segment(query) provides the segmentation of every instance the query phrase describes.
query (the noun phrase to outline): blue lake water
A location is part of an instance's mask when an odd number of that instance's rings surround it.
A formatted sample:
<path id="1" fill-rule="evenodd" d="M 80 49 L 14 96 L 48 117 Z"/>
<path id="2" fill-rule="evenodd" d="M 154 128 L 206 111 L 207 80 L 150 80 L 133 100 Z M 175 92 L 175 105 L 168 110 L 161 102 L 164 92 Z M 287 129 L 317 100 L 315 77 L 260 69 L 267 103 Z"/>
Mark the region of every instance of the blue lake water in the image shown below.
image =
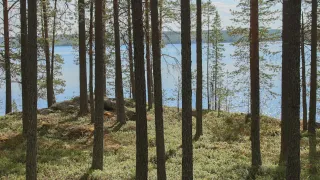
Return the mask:
<path id="1" fill-rule="evenodd" d="M 162 50 L 162 54 L 166 54 L 162 58 L 162 72 L 163 88 L 165 92 L 165 104 L 171 106 L 177 106 L 177 101 L 167 100 L 172 97 L 176 96 L 175 90 L 177 87 L 178 78 L 180 75 L 179 65 L 175 64 L 181 61 L 180 44 L 171 44 L 165 46 Z M 56 96 L 57 102 L 62 101 L 79 95 L 79 66 L 74 63 L 75 59 L 77 56 L 77 52 L 70 46 L 57 46 L 55 50 L 56 53 L 61 55 L 65 63 L 62 70 L 63 75 L 61 78 L 66 81 L 65 93 Z M 280 100 L 280 96 L 276 96 L 274 99 L 266 100 L 261 103 L 261 111 L 263 114 L 278 118 L 280 118 L 281 107 Z M 236 48 L 230 44 L 225 42 L 224 46 L 225 50 L 223 53 L 224 56 L 222 61 L 226 64 L 224 68 L 230 72 L 234 70 L 234 60 L 231 56 Z M 21 109 L 21 87 L 17 84 L 12 84 L 12 93 L 13 99 L 17 104 L 19 109 Z M 280 95 L 281 91 L 281 72 L 278 72 L 272 80 L 275 86 L 272 90 Z M 5 86 L 1 86 L 0 93 L 0 115 L 3 115 L 5 111 Z M 192 43 L 192 69 L 196 69 L 196 45 Z M 204 72 L 203 75 L 206 79 L 206 43 L 203 46 L 203 68 Z M 247 106 L 240 107 L 232 107 L 229 111 L 238 112 L 247 112 Z M 244 97 L 240 95 L 236 95 L 230 99 L 232 104 L 237 104 L 237 101 L 243 101 Z M 281 43 L 270 44 L 270 49 L 273 51 L 281 51 Z M 277 64 L 281 65 L 281 55 L 280 53 L 272 57 L 272 60 Z M 38 108 L 45 108 L 47 105 L 46 100 L 39 99 L 38 104 Z M 203 107 L 207 108 L 207 99 L 204 95 L 203 103 Z M 193 92 L 193 107 L 195 107 L 195 92 Z M 263 97 L 265 92 L 262 89 L 261 96 Z M 206 93 L 206 89 L 204 86 L 204 94 Z M 111 96 L 115 93 L 111 92 Z M 106 88 L 110 91 L 109 87 Z M 121 48 L 125 50 L 125 47 Z"/>

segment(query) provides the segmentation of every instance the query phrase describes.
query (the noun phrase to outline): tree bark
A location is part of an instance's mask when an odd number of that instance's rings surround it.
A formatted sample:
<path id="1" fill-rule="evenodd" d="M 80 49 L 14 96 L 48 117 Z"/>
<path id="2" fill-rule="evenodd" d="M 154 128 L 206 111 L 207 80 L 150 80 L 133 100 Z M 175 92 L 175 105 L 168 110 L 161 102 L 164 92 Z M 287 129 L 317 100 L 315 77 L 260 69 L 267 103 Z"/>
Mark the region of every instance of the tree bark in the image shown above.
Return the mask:
<path id="1" fill-rule="evenodd" d="M 115 63 L 116 75 L 115 82 L 116 86 L 115 91 L 117 107 L 117 121 L 121 123 L 121 124 L 125 124 L 126 122 L 125 117 L 124 106 L 123 91 L 122 76 L 121 57 L 120 47 L 119 22 L 119 7 L 118 0 L 113 0 L 114 16 L 114 28 L 115 48 Z"/>
<path id="2" fill-rule="evenodd" d="M 136 98 L 136 113 L 137 117 L 136 124 L 136 179 L 146 180 L 148 177 L 148 137 L 147 130 L 146 107 L 146 92 L 145 77 L 144 54 L 144 41 L 143 23 L 142 0 L 132 0 L 132 10 L 133 30 L 134 48 L 135 76 Z"/>
<path id="3" fill-rule="evenodd" d="M 284 61 L 287 61 L 287 73 L 288 79 L 287 88 L 289 92 L 287 97 L 288 103 L 287 102 L 288 109 L 287 107 L 288 112 L 287 116 L 288 120 L 287 126 L 288 130 L 287 139 L 287 147 L 288 145 L 287 154 L 287 164 L 286 179 L 289 180 L 296 179 L 300 179 L 300 116 L 300 46 L 301 10 L 301 0 L 293 0 L 291 1 L 284 1 L 283 6 L 284 16 L 288 16 L 282 20 L 287 20 L 283 25 L 283 33 L 287 35 L 283 39 L 283 44 L 287 44 L 285 49 L 284 47 L 283 56 Z"/>
<path id="4" fill-rule="evenodd" d="M 6 114 L 12 112 L 12 108 L 11 81 L 11 69 L 10 58 L 9 35 L 9 20 L 8 15 L 9 11 L 8 6 L 8 0 L 3 0 L 3 16 L 4 30 L 4 34 L 5 52 L 5 70 L 6 88 Z"/>
<path id="5" fill-rule="evenodd" d="M 305 42 L 304 35 L 305 37 L 304 28 L 305 28 L 304 25 L 303 15 L 302 13 L 302 17 L 301 34 L 301 51 L 302 69 L 302 90 L 303 112 L 303 130 L 306 131 L 307 129 L 308 124 L 307 113 L 307 104 L 306 97 L 307 99 L 306 90 L 306 83 L 305 60 L 305 53 L 304 40 Z"/>
<path id="6" fill-rule="evenodd" d="M 57 5 L 57 0 L 55 0 L 54 3 L 54 11 L 53 24 L 52 41 L 52 45 L 51 62 L 51 81 L 53 84 L 54 78 L 54 66 L 55 50 L 55 45 L 56 29 L 56 21 Z M 57 102 L 56 101 L 54 93 L 54 89 L 52 89 L 53 103 L 53 104 Z"/>
<path id="7" fill-rule="evenodd" d="M 308 132 L 315 136 L 316 132 L 315 124 L 316 120 L 316 116 L 317 90 L 317 4 L 317 0 L 312 0 L 312 13 L 311 42 L 311 63 L 310 90 L 310 96 L 309 115 L 309 121 Z"/>
<path id="8" fill-rule="evenodd" d="M 20 17 L 21 27 L 21 71 L 22 91 L 22 110 L 23 114 L 22 118 L 23 130 L 23 135 L 26 136 L 27 134 L 27 129 L 28 119 L 26 111 L 27 110 L 27 106 L 28 98 L 27 93 L 26 70 L 27 72 L 26 65 L 26 61 L 28 60 L 27 51 L 28 42 L 27 35 L 27 23 L 26 4 L 26 0 L 20 0 L 20 11 L 21 19 Z"/>
<path id="9" fill-rule="evenodd" d="M 28 101 L 26 102 L 26 106 L 25 111 L 28 122 L 27 140 L 26 159 L 26 179 L 31 180 L 37 180 L 37 163 L 36 159 L 37 153 L 37 0 L 31 1 L 29 0 L 28 3 L 28 61 L 26 61 L 25 80 L 26 80 L 27 90 L 25 95 L 28 97 Z"/>
<path id="10" fill-rule="evenodd" d="M 145 2 L 145 26 L 146 30 L 145 34 L 146 40 L 146 54 L 147 72 L 147 82 L 148 100 L 148 108 L 149 110 L 152 109 L 153 103 L 153 99 L 152 76 L 151 64 L 150 55 L 150 44 L 149 19 L 149 1 L 147 0 Z"/>
<path id="11" fill-rule="evenodd" d="M 250 34 L 251 32 L 250 39 L 250 60 L 251 94 L 251 139 L 252 161 L 252 167 L 258 167 L 262 164 L 261 160 L 260 139 L 260 95 L 259 72 L 259 35 L 258 4 L 258 0 L 251 0 L 250 5 L 251 3 L 250 14 Z"/>
<path id="12" fill-rule="evenodd" d="M 209 34 L 210 32 L 209 27 L 210 25 L 209 20 L 210 22 L 210 18 L 209 14 L 208 14 L 207 19 L 208 23 L 207 30 L 208 31 L 207 34 L 207 99 L 208 109 L 209 111 L 211 107 L 209 106 L 211 106 L 210 101 L 210 87 L 209 83 L 210 85 L 209 80 L 209 62 L 210 48 L 209 41 L 210 43 L 210 38 Z M 210 9 L 209 8 L 210 7 L 208 4 L 208 12 L 209 12 Z"/>
<path id="13" fill-rule="evenodd" d="M 202 21 L 201 2 L 202 4 L 201 0 L 197 0 L 196 5 L 197 3 L 197 26 L 196 33 L 197 53 L 197 80 L 196 99 L 196 108 L 197 112 L 196 123 L 196 133 L 195 138 L 197 139 L 203 134 L 202 121 Z"/>
<path id="14" fill-rule="evenodd" d="M 285 54 L 289 52 L 288 49 L 289 45 L 286 43 L 284 43 L 284 41 L 288 42 L 289 40 L 288 33 L 288 22 L 289 18 L 288 13 L 288 2 L 284 0 L 283 5 L 283 18 L 282 23 L 283 21 L 282 38 L 282 76 L 281 87 L 282 85 L 281 92 L 281 141 L 280 158 L 279 163 L 282 164 L 286 164 L 288 152 L 287 153 L 288 139 L 288 121 L 289 123 L 288 114 L 288 92 L 289 94 L 288 85 L 288 60 L 287 56 L 290 54 Z"/>
<path id="15" fill-rule="evenodd" d="M 182 62 L 182 179 L 193 179 L 193 156 L 192 133 L 192 90 L 191 81 L 192 77 L 191 72 L 191 40 L 190 33 L 191 35 L 190 28 L 191 30 L 190 23 L 191 25 L 190 18 L 190 1 L 184 0 L 181 3 L 181 42 L 182 46 L 181 50 Z"/>
<path id="16" fill-rule="evenodd" d="M 49 44 L 48 27 L 48 19 L 47 4 L 46 0 L 42 0 L 43 19 L 43 23 L 44 27 L 43 26 L 44 34 L 44 39 L 45 37 L 44 44 L 44 50 L 46 62 L 46 74 L 47 92 L 47 98 L 48 108 L 52 106 L 53 102 L 53 82 L 51 77 L 51 73 L 50 56 Z"/>
<path id="17" fill-rule="evenodd" d="M 128 55 L 129 59 L 130 73 L 130 81 L 132 96 L 133 99 L 135 99 L 135 85 L 134 68 L 133 56 L 132 47 L 132 32 L 131 34 L 132 29 L 131 24 L 131 4 L 130 0 L 127 0 L 128 8 Z"/>
<path id="18" fill-rule="evenodd" d="M 160 48 L 161 50 L 160 42 L 160 38 L 158 10 L 158 0 L 151 0 L 151 15 L 152 37 L 152 41 L 153 63 L 154 92 L 155 108 L 155 116 L 156 138 L 156 142 L 157 164 L 157 178 L 160 180 L 166 180 L 165 157 L 165 146 L 164 139 L 163 116 L 163 111 L 162 92 L 162 88 L 161 65 L 161 59 Z"/>
<path id="19" fill-rule="evenodd" d="M 87 84 L 86 65 L 86 39 L 85 20 L 85 5 L 84 0 L 78 0 L 78 4 L 79 22 L 79 59 L 80 87 L 80 110 L 79 115 L 84 115 L 88 113 L 88 109 Z"/>
<path id="20" fill-rule="evenodd" d="M 98 169 L 103 170 L 103 147 L 104 141 L 103 122 L 104 104 L 103 95 L 104 97 L 103 87 L 105 86 L 104 75 L 104 57 L 103 59 L 104 51 L 103 39 L 104 34 L 103 32 L 102 5 L 102 0 L 96 0 L 95 9 L 95 66 L 95 88 L 96 86 L 95 95 L 95 112 L 94 133 L 93 150 L 92 169 Z"/>
<path id="21" fill-rule="evenodd" d="M 216 51 L 215 52 L 215 72 L 214 77 L 215 75 L 214 80 L 214 92 L 215 90 L 214 94 L 215 106 L 215 111 L 217 111 L 217 107 L 218 101 L 217 96 L 218 98 L 217 94 L 217 90 L 218 76 L 218 49 L 217 51 L 218 47 L 218 43 L 216 38 L 215 47 Z"/>
<path id="22" fill-rule="evenodd" d="M 106 22 L 107 24 L 106 20 L 105 15 L 106 17 L 106 0 L 101 1 L 103 2 L 102 6 L 103 20 L 103 24 L 102 29 L 103 27 L 103 47 L 104 45 L 103 50 L 104 48 L 103 55 L 103 63 L 104 61 L 103 67 L 104 75 L 103 73 L 104 79 L 103 93 L 105 98 L 107 95 L 106 86 L 107 82 L 107 78 L 106 73 L 107 75 L 106 62 L 106 58 L 105 60 L 106 54 L 106 41 L 107 43 L 106 38 Z"/>
<path id="23" fill-rule="evenodd" d="M 90 17 L 89 34 L 89 81 L 90 105 L 91 119 L 91 123 L 94 123 L 95 116 L 94 115 L 95 108 L 94 108 L 93 85 L 93 7 L 93 0 L 91 0 L 90 5 Z"/>

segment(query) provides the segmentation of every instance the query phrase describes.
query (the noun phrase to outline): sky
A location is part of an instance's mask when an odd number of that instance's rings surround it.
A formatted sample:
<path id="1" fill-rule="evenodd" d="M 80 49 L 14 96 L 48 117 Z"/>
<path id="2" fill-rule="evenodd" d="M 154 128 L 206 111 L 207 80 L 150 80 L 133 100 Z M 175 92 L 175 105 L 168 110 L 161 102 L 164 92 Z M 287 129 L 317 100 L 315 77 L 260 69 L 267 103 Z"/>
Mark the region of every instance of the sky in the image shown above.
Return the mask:
<path id="1" fill-rule="evenodd" d="M 238 9 L 236 7 L 240 0 L 211 0 L 211 1 L 216 7 L 221 17 L 221 21 L 223 29 L 225 29 L 229 26 L 233 24 L 232 23 L 230 20 L 232 17 L 230 10 L 234 10 Z M 271 24 L 271 28 L 274 29 L 280 29 L 281 27 L 281 19 L 280 19 Z M 173 29 L 178 31 L 181 29 L 174 26 L 176 25 L 172 24 L 168 25 L 173 27 L 170 29 Z M 278 9 L 281 10 L 281 5 L 279 2 L 274 8 L 274 9 Z M 2 7 L 0 7 L 0 17 L 1 19 L 3 15 L 2 11 Z M 0 24 L 0 29 L 2 30 L 3 23 L 1 21 Z M 209 0 L 202 0 L 203 3 L 207 2 Z M 74 0 L 72 0 L 73 3 L 77 2 Z M 19 6 L 18 4 L 17 9 Z"/>
<path id="2" fill-rule="evenodd" d="M 232 17 L 230 10 L 235 10 L 237 5 L 239 2 L 239 0 L 211 0 L 211 1 L 216 7 L 221 17 L 221 20 L 222 26 L 224 29 L 228 26 L 232 25 L 232 23 L 230 20 Z M 281 19 L 280 19 L 273 23 L 272 25 L 271 23 L 271 28 L 274 29 L 280 29 L 281 27 Z M 282 7 L 280 3 L 273 8 L 276 9 L 280 9 L 280 11 Z"/>

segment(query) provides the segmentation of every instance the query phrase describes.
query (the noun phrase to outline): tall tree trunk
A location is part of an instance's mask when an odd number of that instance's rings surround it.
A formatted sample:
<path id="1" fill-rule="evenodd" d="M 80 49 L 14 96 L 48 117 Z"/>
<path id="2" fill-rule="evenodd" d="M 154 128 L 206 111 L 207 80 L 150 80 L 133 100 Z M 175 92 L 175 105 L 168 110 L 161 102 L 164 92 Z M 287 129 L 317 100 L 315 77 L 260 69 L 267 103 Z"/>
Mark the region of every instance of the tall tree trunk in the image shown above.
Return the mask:
<path id="1" fill-rule="evenodd" d="M 52 41 L 52 46 L 51 63 L 51 81 L 53 84 L 54 76 L 54 66 L 55 50 L 55 45 L 56 29 L 56 21 L 57 5 L 57 0 L 55 0 L 54 3 L 54 9 L 53 24 Z M 52 89 L 53 103 L 56 103 L 56 101 L 54 93 L 54 89 Z"/>
<path id="2" fill-rule="evenodd" d="M 202 21 L 201 2 L 202 4 L 201 0 L 197 0 L 197 27 L 196 32 L 197 52 L 197 80 L 196 99 L 196 112 L 197 110 L 196 119 L 196 132 L 195 139 L 197 139 L 203 134 L 202 123 Z"/>
<path id="3" fill-rule="evenodd" d="M 26 64 L 25 77 L 27 87 L 26 94 L 25 94 L 28 98 L 26 105 L 25 111 L 28 122 L 27 140 L 26 159 L 26 179 L 31 180 L 37 180 L 37 163 L 36 159 L 37 153 L 37 0 L 32 1 L 30 0 L 28 2 L 28 59 L 25 64 Z"/>
<path id="4" fill-rule="evenodd" d="M 208 23 L 207 30 L 207 98 L 208 110 L 210 110 L 210 105 L 211 107 L 210 100 L 210 91 L 209 74 L 209 63 L 210 47 L 210 28 L 209 30 L 210 25 L 209 20 L 210 22 L 210 17 L 208 13 L 207 19 Z M 209 11 L 210 9 L 208 4 L 208 6 L 208 12 L 211 12 Z M 209 4 L 211 4 L 211 1 L 209 0 Z"/>
<path id="5" fill-rule="evenodd" d="M 9 20 L 8 15 L 9 11 L 8 6 L 8 0 L 3 0 L 3 13 L 4 29 L 4 33 L 5 51 L 5 70 L 6 88 L 6 114 L 12 112 L 12 105 L 11 86 L 11 67 L 10 62 L 9 37 Z"/>
<path id="6" fill-rule="evenodd" d="M 152 109 L 153 104 L 153 100 L 152 77 L 151 65 L 150 54 L 150 34 L 149 29 L 150 31 L 149 24 L 149 1 L 147 0 L 145 2 L 145 24 L 146 32 L 145 30 L 146 44 L 146 54 L 147 72 L 147 82 L 148 100 L 148 108 L 149 110 Z"/>
<path id="7" fill-rule="evenodd" d="M 47 99 L 48 107 L 51 107 L 53 103 L 53 84 L 51 76 L 51 72 L 50 57 L 49 43 L 48 28 L 48 17 L 47 6 L 47 2 L 46 0 L 42 0 L 42 7 L 43 13 L 44 37 L 45 38 L 44 45 L 44 50 L 46 62 L 46 74 L 47 92 Z"/>
<path id="8" fill-rule="evenodd" d="M 283 10 L 286 17 L 282 20 L 288 20 L 283 25 L 283 30 L 284 34 L 288 34 L 283 38 L 283 44 L 286 44 L 286 48 L 284 48 L 283 55 L 284 61 L 288 61 L 287 68 L 287 74 L 288 78 L 287 89 L 289 90 L 287 98 L 288 102 L 288 113 L 288 123 L 286 124 L 288 129 L 287 140 L 287 147 L 288 145 L 287 154 L 287 167 L 286 176 L 287 180 L 300 179 L 300 113 L 300 46 L 301 10 L 301 0 L 293 0 L 289 1 L 283 1 Z"/>
<path id="9" fill-rule="evenodd" d="M 103 20 L 103 24 L 102 29 L 103 27 L 103 47 L 104 45 L 103 50 L 104 48 L 103 55 L 103 60 L 104 64 L 103 67 L 104 75 L 103 73 L 104 79 L 103 94 L 105 98 L 107 95 L 106 86 L 107 82 L 107 78 L 106 73 L 107 75 L 106 62 L 106 58 L 105 60 L 106 54 L 106 42 L 107 44 L 106 37 L 106 23 L 107 23 L 106 19 L 105 15 L 106 17 L 106 0 L 101 1 L 103 2 L 102 6 Z"/>
<path id="10" fill-rule="evenodd" d="M 182 179 L 193 179 L 193 156 L 192 133 L 192 90 L 191 81 L 192 77 L 191 72 L 191 40 L 190 33 L 191 29 L 190 24 L 191 24 L 190 17 L 190 1 L 183 0 L 181 3 L 181 42 L 182 46 L 181 50 L 182 62 Z"/>
<path id="11" fill-rule="evenodd" d="M 160 44 L 160 48 L 162 45 L 162 37 L 163 21 L 163 1 L 165 0 L 159 0 L 159 30 Z M 161 47 L 160 49 L 160 56 L 161 54 Z"/>
<path id="12" fill-rule="evenodd" d="M 92 169 L 98 169 L 103 170 L 103 144 L 104 140 L 103 123 L 104 104 L 103 95 L 104 97 L 103 87 L 105 86 L 104 75 L 104 57 L 103 59 L 104 51 L 103 39 L 104 37 L 103 29 L 102 8 L 102 4 L 103 0 L 96 0 L 95 3 L 95 88 L 96 86 L 95 93 L 95 112 L 94 133 L 93 150 Z"/>
<path id="13" fill-rule="evenodd" d="M 287 56 L 290 54 L 285 54 L 289 52 L 288 49 L 289 45 L 283 42 L 285 41 L 289 42 L 288 29 L 289 17 L 287 13 L 288 13 L 288 2 L 284 0 L 283 5 L 283 15 L 282 23 L 283 21 L 282 38 L 282 76 L 281 87 L 282 85 L 281 92 L 281 141 L 280 158 L 279 163 L 282 164 L 286 164 L 288 153 L 288 125 L 289 121 L 288 116 L 288 95 L 289 91 L 288 86 L 288 60 Z"/>
<path id="14" fill-rule="evenodd" d="M 89 34 L 89 83 L 90 101 L 90 105 L 91 119 L 91 123 L 94 123 L 95 116 L 94 115 L 95 107 L 94 109 L 93 87 L 93 7 L 93 0 L 91 0 L 90 5 L 90 17 Z"/>
<path id="15" fill-rule="evenodd" d="M 151 0 L 151 15 L 152 37 L 152 47 L 153 57 L 154 89 L 155 111 L 155 116 L 156 138 L 156 142 L 157 164 L 157 178 L 160 180 L 166 180 L 165 155 L 164 130 L 163 125 L 163 113 L 162 90 L 162 84 L 161 69 L 160 38 L 158 10 L 158 0 Z"/>
<path id="16" fill-rule="evenodd" d="M 259 32 L 258 9 L 258 0 L 251 0 L 250 17 L 250 31 L 251 35 L 250 44 L 250 64 L 251 86 L 251 139 L 252 161 L 252 167 L 258 167 L 262 164 L 261 160 L 260 141 L 260 95 L 259 72 Z"/>
<path id="17" fill-rule="evenodd" d="M 217 51 L 218 47 L 218 43 L 216 38 L 215 47 L 216 51 L 215 52 L 215 71 L 214 78 L 215 76 L 214 81 L 214 92 L 215 90 L 214 94 L 215 102 L 214 101 L 215 105 L 215 111 L 217 111 L 218 100 L 217 99 L 218 95 L 217 97 L 217 91 L 218 75 L 218 49 Z"/>
<path id="18" fill-rule="evenodd" d="M 309 121 L 308 132 L 315 136 L 316 133 L 315 127 L 316 117 L 316 110 L 317 94 L 316 96 L 317 88 L 317 39 L 317 4 L 317 0 L 312 0 L 312 13 L 311 42 L 311 70 L 310 83 L 311 81 L 310 88 L 310 96 L 309 115 Z"/>
<path id="19" fill-rule="evenodd" d="M 135 76 L 136 98 L 136 114 L 137 118 L 136 125 L 136 179 L 144 180 L 148 178 L 148 137 L 147 130 L 146 107 L 146 92 L 145 77 L 144 54 L 144 44 L 143 19 L 142 4 L 142 0 L 132 0 L 132 10 L 133 30 L 134 48 Z"/>
<path id="20" fill-rule="evenodd" d="M 26 4 L 26 0 L 20 0 L 20 11 L 21 19 L 20 17 L 21 27 L 20 25 L 21 31 L 21 70 L 22 90 L 22 110 L 23 114 L 22 118 L 23 130 L 23 135 L 26 136 L 27 134 L 27 129 L 28 119 L 26 111 L 27 109 L 27 104 L 28 100 L 27 91 L 26 72 L 27 71 L 26 66 L 26 61 L 28 60 L 27 51 L 28 44 L 27 35 L 27 19 Z"/>
<path id="21" fill-rule="evenodd" d="M 79 22 L 79 59 L 80 87 L 80 110 L 79 115 L 84 115 L 88 113 L 88 106 L 87 87 L 87 83 L 86 64 L 86 39 L 85 20 L 85 5 L 84 0 L 78 0 L 78 4 Z"/>
<path id="22" fill-rule="evenodd" d="M 125 124 L 126 122 L 125 118 L 124 105 L 123 92 L 122 75 L 121 58 L 120 45 L 119 18 L 119 7 L 118 0 L 113 0 L 114 16 L 114 28 L 115 48 L 115 65 L 116 75 L 115 82 L 116 86 L 115 91 L 116 96 L 117 116 L 117 121 L 121 123 L 121 124 Z"/>
<path id="23" fill-rule="evenodd" d="M 305 57 L 304 36 L 305 36 L 304 29 L 305 28 L 304 25 L 303 14 L 300 16 L 302 16 L 301 35 L 301 51 L 302 69 L 302 90 L 303 112 L 303 130 L 306 131 L 307 129 L 308 120 L 307 117 L 307 111 L 306 90 L 306 80 L 305 63 Z"/>
<path id="24" fill-rule="evenodd" d="M 135 99 L 135 85 L 134 68 L 133 56 L 132 47 L 132 35 L 131 30 L 132 32 L 131 21 L 131 4 L 130 0 L 127 0 L 128 8 L 128 40 L 128 55 L 129 59 L 130 73 L 130 82 L 132 94 L 133 99 Z"/>

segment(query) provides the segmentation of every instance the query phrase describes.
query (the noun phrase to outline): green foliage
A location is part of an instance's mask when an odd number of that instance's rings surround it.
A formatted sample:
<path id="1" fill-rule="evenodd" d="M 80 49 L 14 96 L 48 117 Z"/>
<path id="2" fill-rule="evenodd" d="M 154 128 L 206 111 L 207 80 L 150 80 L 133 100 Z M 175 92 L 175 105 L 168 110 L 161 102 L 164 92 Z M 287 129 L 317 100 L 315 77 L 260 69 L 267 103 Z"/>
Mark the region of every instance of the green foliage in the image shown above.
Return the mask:
<path id="1" fill-rule="evenodd" d="M 233 36 L 238 38 L 238 40 L 232 43 L 236 48 L 232 56 L 235 60 L 235 64 L 236 70 L 231 73 L 232 77 L 234 81 L 234 88 L 235 92 L 242 94 L 245 98 L 239 102 L 241 106 L 245 105 L 249 107 L 249 102 L 248 100 L 250 96 L 249 88 L 250 86 L 250 66 L 249 68 L 250 60 L 250 47 L 249 34 L 250 12 L 250 6 L 249 1 L 245 0 L 241 0 L 237 6 L 238 10 L 232 10 L 231 13 L 233 16 L 232 20 L 234 25 L 227 28 L 229 35 Z M 272 79 L 279 71 L 280 66 L 279 66 L 273 61 L 272 57 L 278 53 L 270 49 L 270 43 L 274 43 L 279 39 L 280 35 L 278 31 L 270 34 L 270 24 L 279 18 L 279 11 L 272 8 L 277 2 L 273 1 L 259 0 L 259 36 L 260 44 L 259 48 L 260 52 L 260 87 L 262 91 L 265 91 L 262 101 L 269 99 L 273 99 L 277 94 L 271 90 L 274 86 Z"/>

